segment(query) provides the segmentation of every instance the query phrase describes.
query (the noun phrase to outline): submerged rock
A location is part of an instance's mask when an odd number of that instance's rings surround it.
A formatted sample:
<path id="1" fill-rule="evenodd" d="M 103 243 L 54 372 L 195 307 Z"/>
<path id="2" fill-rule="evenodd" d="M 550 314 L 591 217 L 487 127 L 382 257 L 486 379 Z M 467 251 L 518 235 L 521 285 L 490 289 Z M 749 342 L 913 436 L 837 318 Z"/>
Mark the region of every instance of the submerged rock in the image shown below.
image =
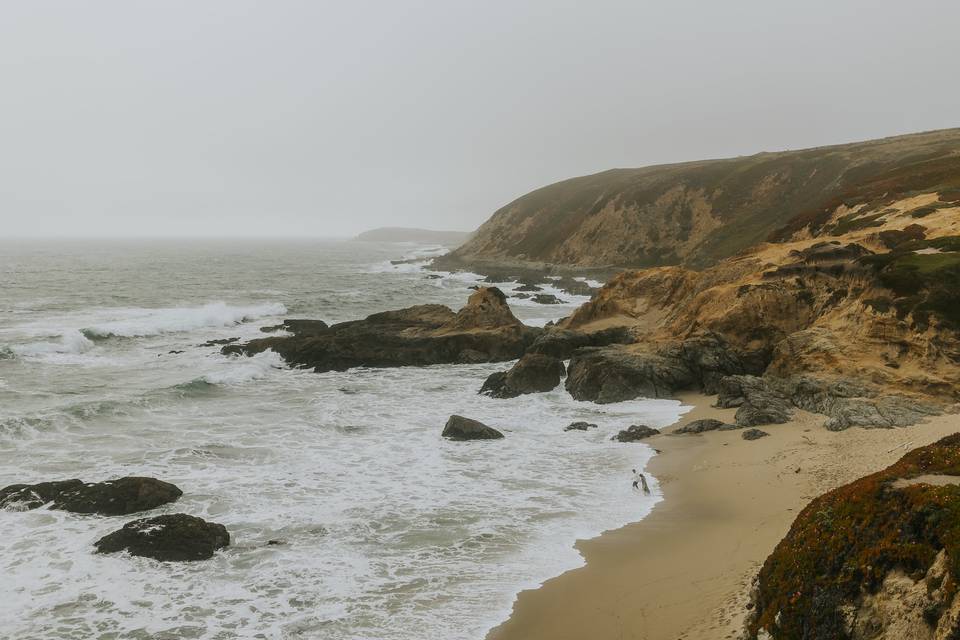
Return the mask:
<path id="1" fill-rule="evenodd" d="M 504 437 L 501 432 L 478 421 L 457 415 L 452 415 L 448 420 L 442 433 L 442 437 L 455 441 L 500 439 Z"/>
<path id="2" fill-rule="evenodd" d="M 36 509 L 50 502 L 50 508 L 84 514 L 123 515 L 151 509 L 176 501 L 183 492 L 173 484 L 147 477 L 125 477 L 116 480 L 94 483 L 85 483 L 80 480 L 72 480 L 25 485 L 12 485 L 0 490 L 0 507 L 21 510 Z"/>
<path id="3" fill-rule="evenodd" d="M 592 423 L 588 423 L 583 421 L 578 421 L 572 423 L 563 429 L 566 431 L 586 431 L 589 429 L 593 429 L 598 428 L 598 425 Z"/>
<path id="4" fill-rule="evenodd" d="M 523 394 L 544 392 L 549 391 L 557 387 L 565 373 L 564 365 L 559 359 L 540 354 L 527 353 L 507 372 L 492 373 L 483 384 L 480 393 L 497 398 L 512 398 Z"/>
<path id="5" fill-rule="evenodd" d="M 213 556 L 215 551 L 230 544 L 230 535 L 223 525 L 206 521 L 198 517 L 182 514 L 170 514 L 135 520 L 124 525 L 121 529 L 105 536 L 94 543 L 98 553 L 112 553 L 127 550 L 131 555 L 151 558 L 162 561 L 194 561 L 208 559 Z"/>
<path id="6" fill-rule="evenodd" d="M 660 431 L 645 425 L 633 425 L 621 431 L 610 439 L 621 442 L 635 442 L 655 435 L 659 435 Z"/>
<path id="7" fill-rule="evenodd" d="M 336 324 L 324 329 L 319 325 L 305 325 L 303 321 L 288 321 L 284 324 L 295 335 L 263 338 L 244 344 L 228 345 L 221 350 L 226 354 L 252 355 L 267 350 L 274 350 L 289 364 L 299 367 L 308 367 L 320 372 L 364 366 L 373 367 L 417 366 L 441 364 L 506 361 L 519 358 L 543 330 L 524 325 L 513 315 L 502 292 L 495 288 L 481 288 L 471 295 L 466 305 L 457 313 L 442 305 L 422 305 L 374 314 L 365 319 Z"/>
<path id="8" fill-rule="evenodd" d="M 241 339 L 238 337 L 234 337 L 230 338 L 218 339 L 213 339 L 199 345 L 199 347 L 206 347 L 221 346 L 234 343 Z"/>

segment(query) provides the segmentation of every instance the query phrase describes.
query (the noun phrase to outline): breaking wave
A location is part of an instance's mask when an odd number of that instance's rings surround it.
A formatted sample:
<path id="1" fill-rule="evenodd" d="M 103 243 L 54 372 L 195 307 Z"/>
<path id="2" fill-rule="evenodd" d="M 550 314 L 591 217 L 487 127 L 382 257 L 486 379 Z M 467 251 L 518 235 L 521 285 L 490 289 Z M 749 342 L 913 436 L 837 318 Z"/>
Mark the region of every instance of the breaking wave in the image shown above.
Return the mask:
<path id="1" fill-rule="evenodd" d="M 86 338 L 99 339 L 114 337 L 141 337 L 194 330 L 206 327 L 225 327 L 266 317 L 285 314 L 287 310 L 283 304 L 273 303 L 249 306 L 231 306 L 219 301 L 199 307 L 190 307 L 159 309 L 133 309 L 124 311 L 124 318 L 82 328 L 81 332 Z"/>

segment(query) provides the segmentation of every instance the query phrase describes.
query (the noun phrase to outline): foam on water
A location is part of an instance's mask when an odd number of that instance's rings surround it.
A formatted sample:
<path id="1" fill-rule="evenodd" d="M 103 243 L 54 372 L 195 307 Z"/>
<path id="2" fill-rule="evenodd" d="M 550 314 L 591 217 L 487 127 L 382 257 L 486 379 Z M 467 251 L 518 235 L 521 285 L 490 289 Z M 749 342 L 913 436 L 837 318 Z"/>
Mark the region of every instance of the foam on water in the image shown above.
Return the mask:
<path id="1" fill-rule="evenodd" d="M 179 246 L 126 270 L 113 271 L 116 260 L 143 260 L 142 248 L 116 252 L 91 267 L 95 273 L 118 273 L 108 295 L 88 276 L 61 288 L 35 285 L 28 295 L 59 301 L 0 318 L 0 340 L 15 357 L 0 360 L 0 484 L 74 477 L 92 480 L 146 474 L 176 483 L 186 492 L 178 502 L 150 513 L 188 512 L 227 525 L 233 545 L 208 562 L 164 564 L 125 556 L 94 556 L 91 543 L 135 517 L 101 518 L 50 511 L 0 512 L 0 539 L 10 542 L 0 552 L 0 618 L 9 637 L 57 639 L 97 637 L 477 640 L 507 615 L 516 592 L 582 563 L 573 541 L 643 518 L 661 496 L 654 478 L 650 497 L 632 491 L 630 468 L 643 466 L 654 452 L 646 445 L 614 443 L 609 437 L 630 424 L 664 425 L 685 410 L 675 401 L 638 401 L 608 405 L 575 402 L 563 389 L 502 401 L 476 394 L 485 377 L 511 363 L 315 373 L 284 368 L 274 353 L 234 359 L 201 344 L 213 338 L 262 336 L 257 323 L 276 324 L 278 314 L 343 320 L 416 303 L 462 304 L 481 275 L 391 268 L 372 274 L 369 264 L 390 264 L 385 249 L 328 243 L 319 247 L 284 246 L 254 258 L 229 246 L 213 261 L 207 248 L 185 263 Z M 452 412 L 482 420 L 507 434 L 501 442 L 447 442 L 438 435 Z M 568 304 L 547 306 L 510 299 L 516 313 L 528 324 L 568 315 L 580 298 L 543 286 Z M 181 269 L 162 273 L 163 287 L 142 284 L 157 262 Z M 600 425 L 597 430 L 564 432 L 562 427 L 581 419 Z M 64 358 L 97 364 L 80 370 Z M 518 284 L 500 283 L 509 294 Z M 87 337 L 70 328 L 87 327 Z"/>
<path id="2" fill-rule="evenodd" d="M 198 307 L 187 307 L 160 309 L 119 309 L 114 311 L 118 319 L 89 326 L 82 329 L 83 335 L 93 338 L 126 337 L 139 337 L 194 330 L 206 327 L 225 327 L 265 317 L 283 315 L 287 311 L 283 304 L 275 303 L 247 306 L 232 306 L 218 301 Z"/>

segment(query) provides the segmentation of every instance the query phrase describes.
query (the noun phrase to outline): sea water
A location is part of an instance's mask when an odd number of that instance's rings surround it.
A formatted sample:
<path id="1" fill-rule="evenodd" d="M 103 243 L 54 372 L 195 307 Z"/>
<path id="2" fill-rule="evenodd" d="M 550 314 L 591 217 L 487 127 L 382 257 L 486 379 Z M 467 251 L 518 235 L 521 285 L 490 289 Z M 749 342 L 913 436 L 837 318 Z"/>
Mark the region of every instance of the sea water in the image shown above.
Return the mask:
<path id="1" fill-rule="evenodd" d="M 476 394 L 485 377 L 510 363 L 367 369 L 319 374 L 287 368 L 275 354 L 227 358 L 208 340 L 263 337 L 259 328 L 292 317 L 338 322 L 424 302 L 460 308 L 481 276 L 425 271 L 424 261 L 444 248 L 348 241 L 165 241 L 0 242 L 0 485 L 70 478 L 97 481 L 128 475 L 152 476 L 175 483 L 185 492 L 180 501 L 144 514 L 120 517 L 85 516 L 52 510 L 0 511 L 0 637 L 21 639 L 110 638 L 264 638 L 477 640 L 506 617 L 517 592 L 583 563 L 573 542 L 645 517 L 661 494 L 654 478 L 650 497 L 632 490 L 630 469 L 643 467 L 653 453 L 647 445 L 613 443 L 610 436 L 631 424 L 666 425 L 684 410 L 675 401 L 649 400 L 603 405 L 573 401 L 561 386 L 551 392 L 504 400 Z M 124 555 L 94 555 L 92 542 L 140 515 L 190 513 L 227 526 L 232 545 L 204 563 L 164 563 Z M 448 442 L 439 433 L 453 412 L 478 419 L 506 433 L 500 441 Z M 511 298 L 514 314 L 537 326 L 568 314 L 587 299 L 545 287 L 566 303 L 552 306 Z M 596 430 L 564 432 L 565 425 L 580 420 L 597 423 Z M 507 293 L 518 283 L 499 283 Z"/>

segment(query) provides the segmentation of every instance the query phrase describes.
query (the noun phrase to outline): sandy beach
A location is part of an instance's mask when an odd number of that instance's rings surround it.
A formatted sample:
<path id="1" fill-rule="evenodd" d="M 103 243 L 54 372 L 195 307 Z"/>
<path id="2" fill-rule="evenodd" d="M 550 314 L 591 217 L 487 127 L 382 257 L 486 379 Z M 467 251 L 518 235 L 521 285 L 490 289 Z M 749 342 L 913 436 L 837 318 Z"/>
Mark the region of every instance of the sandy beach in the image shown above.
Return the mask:
<path id="1" fill-rule="evenodd" d="M 673 428 L 699 418 L 713 417 L 732 423 L 734 410 L 712 409 L 713 397 L 687 393 L 679 399 L 694 407 L 680 422 L 646 442 L 661 451 L 646 469 L 658 479 L 664 498 L 645 520 L 576 544 L 587 563 L 518 596 L 510 619 L 490 632 L 487 640 L 696 640 L 737 638 L 741 628 L 750 584 L 760 565 L 786 532 L 798 512 L 811 499 L 832 488 L 888 466 L 906 452 L 960 430 L 960 415 L 944 415 L 912 427 L 886 430 L 854 428 L 835 433 L 823 429 L 824 416 L 799 412 L 791 423 L 763 427 L 771 436 L 744 442 L 740 430 L 692 435 L 669 435 Z"/>

